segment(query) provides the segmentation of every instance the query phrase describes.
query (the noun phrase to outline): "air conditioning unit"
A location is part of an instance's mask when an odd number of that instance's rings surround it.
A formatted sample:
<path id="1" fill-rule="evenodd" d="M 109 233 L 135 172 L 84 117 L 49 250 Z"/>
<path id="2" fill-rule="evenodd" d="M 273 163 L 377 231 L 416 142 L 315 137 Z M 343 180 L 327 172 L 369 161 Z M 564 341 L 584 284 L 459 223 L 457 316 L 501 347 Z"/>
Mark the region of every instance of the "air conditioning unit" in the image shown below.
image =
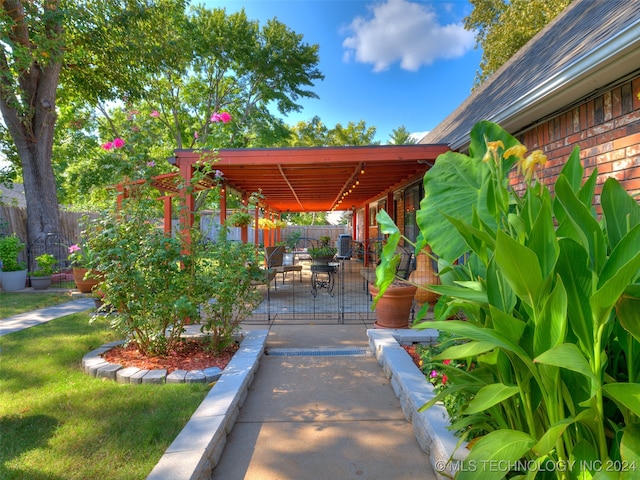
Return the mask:
<path id="1" fill-rule="evenodd" d="M 350 259 L 352 255 L 352 237 L 348 234 L 339 234 L 336 244 L 337 250 L 337 258 L 342 260 L 346 259 Z"/>

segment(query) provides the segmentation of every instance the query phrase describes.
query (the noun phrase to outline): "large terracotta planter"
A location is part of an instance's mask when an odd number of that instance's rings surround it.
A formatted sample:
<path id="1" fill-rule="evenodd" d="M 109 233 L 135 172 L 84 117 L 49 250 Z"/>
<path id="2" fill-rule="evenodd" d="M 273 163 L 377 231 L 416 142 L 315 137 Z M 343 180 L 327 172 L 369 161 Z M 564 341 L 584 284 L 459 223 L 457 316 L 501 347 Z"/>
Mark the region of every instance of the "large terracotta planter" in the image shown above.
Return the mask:
<path id="1" fill-rule="evenodd" d="M 436 273 L 437 265 L 433 266 L 435 262 L 425 253 L 421 253 L 416 256 L 416 269 L 409 275 L 409 281 L 419 286 L 422 285 L 432 285 L 439 284 L 439 278 Z M 420 309 L 424 303 L 428 303 L 429 305 L 433 305 L 437 302 L 439 295 L 424 288 L 417 288 L 415 295 L 415 299 Z"/>
<path id="2" fill-rule="evenodd" d="M 80 268 L 74 267 L 73 272 L 74 280 L 78 289 L 82 293 L 91 293 L 93 289 L 100 281 L 97 279 L 87 277 L 85 280 L 85 276 L 89 270 L 86 268 Z"/>
<path id="3" fill-rule="evenodd" d="M 409 319 L 417 287 L 413 285 L 391 285 L 377 303 L 375 309 L 376 320 L 375 324 L 376 328 L 408 328 L 409 324 Z M 369 283 L 369 292 L 374 297 L 378 294 L 379 290 L 375 285 Z"/>

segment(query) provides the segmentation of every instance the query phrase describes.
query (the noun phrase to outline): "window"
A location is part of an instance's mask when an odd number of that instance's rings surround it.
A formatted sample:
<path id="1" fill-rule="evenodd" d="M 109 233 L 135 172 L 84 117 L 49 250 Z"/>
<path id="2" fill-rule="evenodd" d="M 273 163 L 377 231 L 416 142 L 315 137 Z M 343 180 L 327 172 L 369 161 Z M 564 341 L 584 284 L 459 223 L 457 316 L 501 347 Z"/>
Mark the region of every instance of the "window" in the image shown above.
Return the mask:
<path id="1" fill-rule="evenodd" d="M 413 242 L 417 240 L 419 229 L 416 222 L 416 212 L 419 208 L 420 200 L 422 196 L 422 185 L 419 183 L 405 189 L 404 194 L 404 235 Z"/>

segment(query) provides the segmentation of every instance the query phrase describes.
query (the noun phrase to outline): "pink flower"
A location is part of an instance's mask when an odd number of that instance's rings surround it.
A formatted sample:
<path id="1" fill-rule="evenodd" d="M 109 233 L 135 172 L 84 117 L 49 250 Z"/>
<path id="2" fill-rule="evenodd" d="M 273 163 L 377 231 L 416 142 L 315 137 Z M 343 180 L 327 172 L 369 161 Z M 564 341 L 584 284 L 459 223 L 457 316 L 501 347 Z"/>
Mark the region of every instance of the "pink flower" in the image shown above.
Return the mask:
<path id="1" fill-rule="evenodd" d="M 81 250 L 81 248 L 76 244 L 75 244 L 68 247 L 68 251 L 69 253 L 73 253 Z"/>
<path id="2" fill-rule="evenodd" d="M 114 145 L 113 142 L 107 142 L 103 144 L 102 143 L 101 148 L 107 151 L 111 150 L 112 149 Z"/>
<path id="3" fill-rule="evenodd" d="M 159 117 L 160 115 L 158 111 L 157 110 L 153 110 L 150 114 L 151 117 Z"/>
<path id="4" fill-rule="evenodd" d="M 225 124 L 231 121 L 231 115 L 227 112 L 222 112 L 220 113 L 215 113 L 211 115 L 210 121 L 214 123 L 219 122 L 221 122 Z"/>
<path id="5" fill-rule="evenodd" d="M 125 145 L 125 141 L 122 138 L 118 137 L 113 140 L 113 147 L 117 149 L 121 148 Z"/>
<path id="6" fill-rule="evenodd" d="M 438 372 L 436 370 L 432 370 L 430 374 L 431 379 L 432 378 L 436 378 L 438 376 Z"/>
<path id="7" fill-rule="evenodd" d="M 154 167 L 155 165 L 155 161 L 150 161 L 145 164 L 149 167 Z"/>
<path id="8" fill-rule="evenodd" d="M 194 132 L 194 138 L 197 139 L 199 138 L 199 134 L 196 130 L 196 132 Z"/>

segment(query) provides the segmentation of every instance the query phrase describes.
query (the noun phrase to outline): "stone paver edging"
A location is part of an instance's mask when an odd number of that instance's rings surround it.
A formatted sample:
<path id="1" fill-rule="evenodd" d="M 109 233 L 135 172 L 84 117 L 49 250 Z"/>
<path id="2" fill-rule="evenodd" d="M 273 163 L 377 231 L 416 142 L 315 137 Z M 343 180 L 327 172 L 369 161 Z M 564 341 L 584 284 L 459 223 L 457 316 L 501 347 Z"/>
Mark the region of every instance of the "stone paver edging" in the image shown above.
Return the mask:
<path id="1" fill-rule="evenodd" d="M 210 383 L 218 380 L 224 371 L 218 367 L 212 367 L 201 370 L 176 370 L 167 375 L 167 369 L 158 369 L 148 370 L 135 367 L 125 367 L 121 365 L 107 362 L 102 355 L 116 346 L 123 344 L 125 340 L 120 340 L 104 344 L 85 355 L 82 360 L 82 367 L 85 373 L 95 377 L 113 380 L 125 384 L 136 384 L 149 383 L 153 384 L 174 383 Z"/>
<path id="2" fill-rule="evenodd" d="M 226 437 L 231 431 L 246 397 L 248 388 L 252 382 L 265 348 L 268 330 L 253 330 L 246 333 L 238 351 L 234 355 L 222 374 L 188 422 L 168 448 L 146 480 L 202 480 L 211 478 L 212 472 L 219 460 L 226 443 Z"/>
<path id="3" fill-rule="evenodd" d="M 431 463 L 439 479 L 452 478 L 455 473 L 455 467 L 460 465 L 467 453 L 466 444 L 457 445 L 459 440 L 448 428 L 448 416 L 444 405 L 437 404 L 422 413 L 417 410 L 434 396 L 432 384 L 425 381 L 424 375 L 416 366 L 411 358 L 401 345 L 416 343 L 435 343 L 438 333 L 435 329 L 417 330 L 402 329 L 394 330 L 371 329 L 367 331 L 370 345 L 385 374 L 390 380 L 394 392 L 399 399 L 406 419 L 411 423 L 416 437 L 423 451 L 429 454 Z"/>

